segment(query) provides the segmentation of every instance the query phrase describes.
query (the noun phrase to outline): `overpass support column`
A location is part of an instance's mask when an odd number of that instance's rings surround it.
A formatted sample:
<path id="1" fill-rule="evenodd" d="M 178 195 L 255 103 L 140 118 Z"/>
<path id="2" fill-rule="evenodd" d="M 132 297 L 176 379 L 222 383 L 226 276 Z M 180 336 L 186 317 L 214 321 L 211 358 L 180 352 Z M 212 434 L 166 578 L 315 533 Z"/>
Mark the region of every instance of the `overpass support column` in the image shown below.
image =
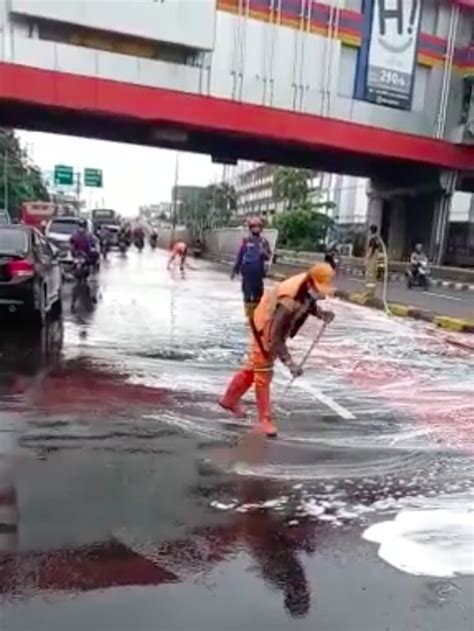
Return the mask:
<path id="1" fill-rule="evenodd" d="M 449 226 L 449 220 L 452 198 L 454 192 L 456 187 L 457 177 L 457 172 L 443 172 L 440 177 L 440 182 L 442 191 L 439 198 L 436 203 L 434 210 L 430 244 L 429 253 L 429 257 L 435 265 L 442 265 L 444 260 L 447 239 Z"/>
<path id="2" fill-rule="evenodd" d="M 367 225 L 368 228 L 372 225 L 376 225 L 380 234 L 382 224 L 383 210 L 383 199 L 376 189 L 371 186 L 370 187 L 367 193 L 368 197 Z"/>

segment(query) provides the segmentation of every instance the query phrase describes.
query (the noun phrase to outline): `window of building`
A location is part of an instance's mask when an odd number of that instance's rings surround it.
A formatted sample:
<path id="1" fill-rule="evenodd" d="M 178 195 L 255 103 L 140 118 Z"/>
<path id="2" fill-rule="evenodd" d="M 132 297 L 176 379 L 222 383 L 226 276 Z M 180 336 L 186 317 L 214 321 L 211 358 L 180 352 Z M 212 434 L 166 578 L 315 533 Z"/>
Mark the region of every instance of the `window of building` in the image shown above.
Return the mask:
<path id="1" fill-rule="evenodd" d="M 425 33 L 435 35 L 438 21 L 439 4 L 434 0 L 428 0 L 422 4 L 421 27 L 421 31 Z"/>
<path id="2" fill-rule="evenodd" d="M 184 46 L 149 40 L 142 38 L 69 24 L 40 19 L 30 23 L 30 33 L 37 32 L 40 39 L 98 50 L 113 52 L 131 56 L 164 61 L 172 63 L 187 65 L 202 65 L 202 52 Z"/>
<path id="3" fill-rule="evenodd" d="M 356 77 L 357 56 L 358 52 L 355 48 L 342 44 L 339 63 L 338 84 L 337 91 L 338 95 L 350 98 L 353 98 L 355 75 Z"/>
<path id="4" fill-rule="evenodd" d="M 425 110 L 425 107 L 428 85 L 431 69 L 427 67 L 419 65 L 416 65 L 415 69 L 413 93 L 412 104 L 412 111 L 417 112 L 421 112 Z"/>
<path id="5" fill-rule="evenodd" d="M 463 81 L 462 105 L 461 112 L 461 116 L 460 120 L 461 124 L 465 124 L 471 121 L 474 126 L 474 77 L 465 77 Z"/>

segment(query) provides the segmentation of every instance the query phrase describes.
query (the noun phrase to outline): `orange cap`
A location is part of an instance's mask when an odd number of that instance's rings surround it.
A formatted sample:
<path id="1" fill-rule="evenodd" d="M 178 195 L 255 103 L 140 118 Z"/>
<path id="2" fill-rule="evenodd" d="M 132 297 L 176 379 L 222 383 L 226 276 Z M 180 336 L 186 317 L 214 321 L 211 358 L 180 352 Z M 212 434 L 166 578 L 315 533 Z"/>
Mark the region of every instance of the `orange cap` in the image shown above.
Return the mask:
<path id="1" fill-rule="evenodd" d="M 309 270 L 308 274 L 315 286 L 318 292 L 325 295 L 329 295 L 334 293 L 334 289 L 332 282 L 335 273 L 330 264 L 322 262 L 323 263 L 317 263 Z"/>

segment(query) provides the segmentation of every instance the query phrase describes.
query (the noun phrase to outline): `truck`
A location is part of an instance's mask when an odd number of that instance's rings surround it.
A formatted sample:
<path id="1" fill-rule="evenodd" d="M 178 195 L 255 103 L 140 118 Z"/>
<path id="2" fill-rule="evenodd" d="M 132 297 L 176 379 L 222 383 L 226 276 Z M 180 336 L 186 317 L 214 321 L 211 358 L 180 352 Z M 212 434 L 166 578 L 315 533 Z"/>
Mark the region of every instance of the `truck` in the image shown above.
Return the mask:
<path id="1" fill-rule="evenodd" d="M 22 203 L 20 209 L 20 220 L 23 224 L 35 227 L 35 228 L 40 229 L 51 219 L 55 212 L 55 204 L 50 202 L 40 201 L 28 201 Z"/>
<path id="2" fill-rule="evenodd" d="M 120 220 L 116 212 L 112 209 L 93 209 L 91 212 L 92 228 L 95 234 L 99 230 L 101 225 L 112 226 L 120 227 Z"/>

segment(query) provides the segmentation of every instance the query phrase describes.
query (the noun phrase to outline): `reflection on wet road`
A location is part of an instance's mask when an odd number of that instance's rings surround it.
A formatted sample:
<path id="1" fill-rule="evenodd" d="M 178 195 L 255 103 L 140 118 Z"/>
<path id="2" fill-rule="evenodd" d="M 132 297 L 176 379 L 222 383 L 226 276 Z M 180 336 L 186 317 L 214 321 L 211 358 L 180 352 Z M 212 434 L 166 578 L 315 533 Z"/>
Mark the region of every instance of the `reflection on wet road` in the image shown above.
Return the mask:
<path id="1" fill-rule="evenodd" d="M 280 438 L 269 442 L 222 414 L 214 401 L 243 358 L 248 340 L 238 286 L 208 263 L 198 261 L 185 279 L 167 273 L 162 252 L 114 256 L 105 264 L 90 294 L 78 295 L 66 287 L 64 323 L 52 322 L 41 335 L 8 328 L 0 344 L 0 589 L 2 630 L 109 629 L 346 629 L 469 629 L 472 625 L 472 560 L 470 531 L 474 490 L 473 381 L 474 355 L 464 337 L 440 332 L 424 324 L 405 322 L 352 305 L 334 302 L 337 318 L 321 340 L 304 376 L 282 397 L 289 376 L 281 366 L 275 373 L 274 398 Z M 319 324 L 311 322 L 293 345 L 296 356 L 303 356 Z M 393 560 L 406 559 L 412 532 L 427 545 L 411 563 Z M 448 537 L 454 513 L 465 526 L 454 541 Z M 449 569 L 438 548 L 453 548 Z M 397 524 L 397 534 L 387 525 L 375 532 L 369 526 L 381 522 Z M 422 554 L 439 560 L 428 566 Z"/>

